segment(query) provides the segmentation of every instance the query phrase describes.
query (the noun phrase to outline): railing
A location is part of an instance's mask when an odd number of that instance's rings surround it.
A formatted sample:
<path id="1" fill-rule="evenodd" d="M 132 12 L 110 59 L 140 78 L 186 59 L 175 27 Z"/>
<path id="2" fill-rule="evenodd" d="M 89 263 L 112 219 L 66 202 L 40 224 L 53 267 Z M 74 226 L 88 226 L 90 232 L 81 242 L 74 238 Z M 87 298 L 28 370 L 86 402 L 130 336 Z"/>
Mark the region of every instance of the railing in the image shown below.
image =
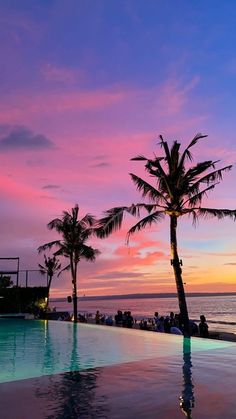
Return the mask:
<path id="1" fill-rule="evenodd" d="M 19 257 L 0 257 L 0 261 L 16 261 L 16 263 L 13 269 L 8 267 L 9 263 L 5 262 L 5 269 L 1 269 L 0 272 L 0 276 L 10 276 L 13 283 L 16 287 L 21 286 L 26 287 L 26 288 L 30 286 L 48 286 L 48 276 L 47 274 L 43 275 L 39 269 L 27 269 L 21 270 L 19 269 L 20 259 Z"/>

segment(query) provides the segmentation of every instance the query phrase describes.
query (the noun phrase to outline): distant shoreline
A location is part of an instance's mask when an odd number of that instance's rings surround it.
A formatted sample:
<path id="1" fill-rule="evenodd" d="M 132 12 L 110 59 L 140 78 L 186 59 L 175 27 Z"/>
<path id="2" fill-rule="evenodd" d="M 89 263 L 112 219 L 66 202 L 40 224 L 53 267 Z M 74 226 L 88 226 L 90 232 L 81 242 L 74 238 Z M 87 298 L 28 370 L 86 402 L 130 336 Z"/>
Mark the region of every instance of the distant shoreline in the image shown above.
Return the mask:
<path id="1" fill-rule="evenodd" d="M 88 296 L 78 297 L 78 301 L 83 301 L 104 300 L 128 299 L 134 299 L 157 298 L 174 298 L 178 297 L 176 293 L 145 293 L 143 294 L 124 294 L 118 295 L 96 296 Z M 192 293 L 186 293 L 186 297 L 199 297 L 226 296 L 236 296 L 236 292 L 228 292 L 220 293 L 216 292 L 206 293 L 194 292 Z M 62 301 L 66 299 L 68 297 L 51 297 L 50 300 L 53 301 Z"/>

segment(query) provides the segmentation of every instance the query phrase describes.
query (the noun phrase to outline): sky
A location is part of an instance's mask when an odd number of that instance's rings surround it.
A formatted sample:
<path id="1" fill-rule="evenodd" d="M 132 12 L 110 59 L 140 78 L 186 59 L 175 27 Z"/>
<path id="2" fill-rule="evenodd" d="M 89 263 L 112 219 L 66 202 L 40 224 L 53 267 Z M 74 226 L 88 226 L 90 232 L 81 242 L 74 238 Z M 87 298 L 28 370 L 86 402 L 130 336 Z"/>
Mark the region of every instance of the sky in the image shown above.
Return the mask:
<path id="1" fill-rule="evenodd" d="M 183 149 L 198 131 L 208 135 L 208 139 L 198 143 L 193 150 L 195 162 L 221 159 L 217 167 L 233 164 L 233 168 L 204 202 L 204 206 L 235 209 L 236 149 L 235 141 L 236 77 L 236 25 L 236 4 L 234 0 L 223 1 L 163 0 L 77 0 L 0 0 L 0 7 L 0 167 L 0 190 L 1 194 L 0 217 L 1 228 L 0 257 L 20 257 L 20 270 L 37 270 L 44 257 L 36 252 L 39 245 L 59 238 L 56 232 L 47 230 L 47 223 L 78 203 L 81 217 L 88 212 L 99 218 L 109 208 L 141 201 L 128 173 L 145 176 L 143 163 L 129 160 L 139 153 L 151 158 L 158 149 L 158 137 L 160 133 L 170 144 L 175 140 L 180 141 Z M 81 262 L 78 275 L 78 295 L 100 295 L 159 292 L 175 292 L 175 286 L 170 260 L 168 219 L 133 236 L 128 247 L 125 242 L 127 231 L 137 220 L 126 217 L 122 230 L 104 240 L 92 239 L 90 244 L 102 251 L 95 263 Z M 236 225 L 233 221 L 201 220 L 195 228 L 187 217 L 182 217 L 178 229 L 179 254 L 183 262 L 183 276 L 186 292 L 236 291 Z M 64 296 L 72 294 L 70 275 L 66 273 L 53 280 L 52 296 Z M 36 273 L 30 271 L 29 280 L 33 284 Z M 0 269 L 7 269 L 6 262 L 0 261 Z M 41 277 L 36 280 L 41 284 L 45 279 Z M 68 262 L 62 259 L 62 266 Z"/>

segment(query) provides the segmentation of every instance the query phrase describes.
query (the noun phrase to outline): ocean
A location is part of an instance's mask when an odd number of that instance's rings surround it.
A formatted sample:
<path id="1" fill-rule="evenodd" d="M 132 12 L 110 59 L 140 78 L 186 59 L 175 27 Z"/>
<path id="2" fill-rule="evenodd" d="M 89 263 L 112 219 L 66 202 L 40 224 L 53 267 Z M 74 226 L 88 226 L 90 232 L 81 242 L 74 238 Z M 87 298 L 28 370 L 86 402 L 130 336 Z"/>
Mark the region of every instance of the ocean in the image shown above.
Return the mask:
<path id="1" fill-rule="evenodd" d="M 172 311 L 175 313 L 179 313 L 177 297 L 166 297 L 164 298 L 141 298 L 119 299 L 99 299 L 88 300 L 80 298 L 78 302 L 78 311 L 83 314 L 88 313 L 95 313 L 98 309 L 102 314 L 111 315 L 115 315 L 118 309 L 123 311 L 130 310 L 134 318 L 138 320 L 150 318 L 154 316 L 154 312 L 158 311 L 160 315 L 168 315 Z M 236 333 L 236 294 L 228 296 L 207 296 L 187 297 L 187 303 L 190 318 L 198 323 L 200 314 L 204 314 L 207 320 L 210 330 L 224 331 L 225 332 Z M 50 307 L 55 307 L 57 311 L 68 311 L 72 313 L 73 309 L 72 303 L 68 303 L 66 298 L 59 298 L 61 299 L 50 298 Z"/>

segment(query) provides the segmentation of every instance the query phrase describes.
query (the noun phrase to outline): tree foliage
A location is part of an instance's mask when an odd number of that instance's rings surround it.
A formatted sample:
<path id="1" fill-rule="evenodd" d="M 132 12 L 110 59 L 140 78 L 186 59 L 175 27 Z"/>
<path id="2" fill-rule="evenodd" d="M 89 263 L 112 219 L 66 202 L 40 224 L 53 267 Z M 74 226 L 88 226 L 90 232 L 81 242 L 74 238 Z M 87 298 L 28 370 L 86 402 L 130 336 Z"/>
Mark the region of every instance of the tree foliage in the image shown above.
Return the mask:
<path id="1" fill-rule="evenodd" d="M 0 289 L 5 289 L 11 287 L 13 285 L 13 281 L 11 280 L 11 276 L 1 275 L 0 276 Z"/>
<path id="2" fill-rule="evenodd" d="M 232 165 L 229 165 L 217 168 L 219 161 L 207 160 L 193 165 L 192 147 L 196 145 L 200 140 L 204 140 L 207 136 L 198 133 L 181 154 L 180 150 L 181 144 L 175 140 L 170 148 L 167 141 L 160 136 L 158 152 L 152 158 L 148 158 L 142 155 L 138 155 L 130 160 L 145 162 L 146 171 L 151 181 L 142 178 L 131 172 L 130 175 L 131 179 L 145 201 L 127 206 L 114 207 L 104 212 L 104 216 L 100 219 L 97 230 L 98 237 L 103 238 L 108 236 L 113 232 L 121 228 L 125 213 L 131 214 L 140 220 L 130 228 L 127 234 L 127 240 L 129 240 L 130 236 L 146 227 L 160 222 L 168 215 L 170 219 L 170 233 L 171 255 L 172 264 L 174 271 L 180 309 L 187 331 L 188 325 L 188 316 L 182 277 L 181 261 L 179 259 L 177 245 L 177 222 L 179 218 L 186 215 L 191 217 L 194 225 L 199 218 L 215 218 L 219 219 L 229 218 L 235 221 L 236 217 L 236 210 L 212 208 L 202 206 L 203 198 L 207 197 L 208 193 L 213 190 L 222 179 L 224 173 L 231 170 Z"/>
<path id="3" fill-rule="evenodd" d="M 65 270 L 71 270 L 73 289 L 74 315 L 74 320 L 77 321 L 77 269 L 78 265 L 81 260 L 94 261 L 100 252 L 88 244 L 88 240 L 93 236 L 96 223 L 96 219 L 91 214 L 87 214 L 80 219 L 78 218 L 79 214 L 79 206 L 75 205 L 70 212 L 64 211 L 61 218 L 54 219 L 48 223 L 48 227 L 50 230 L 54 230 L 62 237 L 61 240 L 55 240 L 39 247 L 37 251 L 41 252 L 47 249 L 56 248 L 54 255 L 55 257 L 59 256 L 63 256 L 69 259 L 69 263 L 61 272 Z"/>

